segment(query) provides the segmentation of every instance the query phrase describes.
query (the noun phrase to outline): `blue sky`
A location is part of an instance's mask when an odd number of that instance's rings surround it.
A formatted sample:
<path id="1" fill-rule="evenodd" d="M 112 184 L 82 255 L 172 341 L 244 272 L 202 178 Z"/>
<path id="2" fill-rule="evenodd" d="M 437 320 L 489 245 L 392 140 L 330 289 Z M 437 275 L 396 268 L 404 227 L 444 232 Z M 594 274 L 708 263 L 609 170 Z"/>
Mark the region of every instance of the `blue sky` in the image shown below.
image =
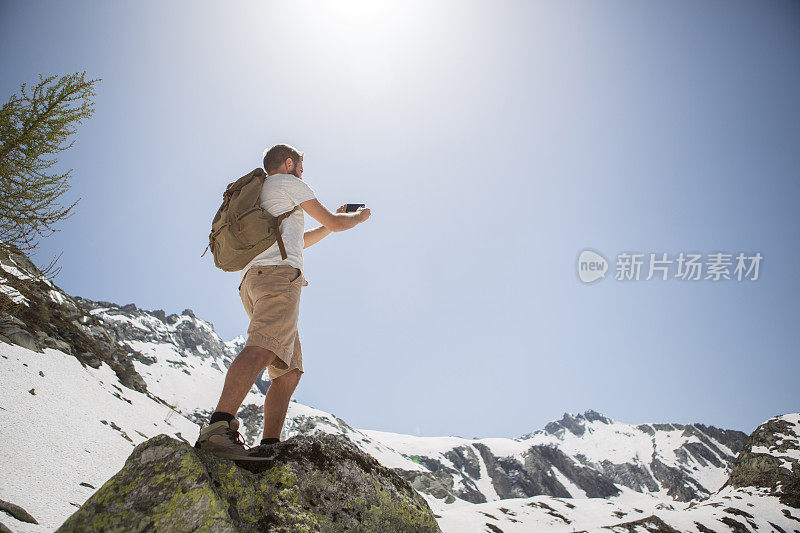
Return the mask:
<path id="1" fill-rule="evenodd" d="M 98 2 L 0 2 L 0 50 L 3 99 L 42 74 L 82 71 L 99 79 L 95 116 L 80 128 L 76 145 L 59 160 L 75 174 L 64 202 L 81 201 L 32 258 L 42 267 L 63 251 L 56 283 L 72 295 L 176 313 L 190 307 L 226 340 L 245 333 L 248 321 L 237 292 L 238 274 L 219 271 L 203 249 L 225 185 L 258 165 L 264 147 L 286 141 L 305 151 L 304 178 L 331 209 L 345 202 L 364 202 L 373 210 L 371 220 L 305 250 L 306 278 L 299 319 L 306 371 L 294 398 L 338 415 L 357 427 L 424 435 L 520 436 L 568 413 L 594 409 L 623 422 L 698 422 L 750 432 L 764 419 L 800 408 L 798 321 L 800 108 L 800 4 L 794 2 L 429 2 L 382 4 L 350 0 L 336 3 Z M 762 254 L 758 281 L 602 281 L 584 286 L 577 277 L 576 258 L 587 247 L 613 261 L 619 252 Z"/>

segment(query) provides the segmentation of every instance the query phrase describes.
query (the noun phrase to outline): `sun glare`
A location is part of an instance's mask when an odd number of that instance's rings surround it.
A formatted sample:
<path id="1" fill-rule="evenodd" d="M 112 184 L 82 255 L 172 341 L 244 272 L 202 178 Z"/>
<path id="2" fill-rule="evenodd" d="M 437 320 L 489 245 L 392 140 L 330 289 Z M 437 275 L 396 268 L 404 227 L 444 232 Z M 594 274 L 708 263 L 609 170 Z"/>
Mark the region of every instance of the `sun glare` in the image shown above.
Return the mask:
<path id="1" fill-rule="evenodd" d="M 340 73 L 346 78 L 354 97 L 365 102 L 378 102 L 390 94 L 397 78 L 393 61 L 402 60 L 401 53 L 408 29 L 414 27 L 413 15 L 418 11 L 415 2 L 373 2 L 365 0 L 343 0 L 335 2 L 298 2 L 292 6 L 292 17 L 301 22 L 303 37 L 315 43 L 314 49 L 319 52 L 314 54 L 316 60 L 328 57 L 339 63 Z"/>

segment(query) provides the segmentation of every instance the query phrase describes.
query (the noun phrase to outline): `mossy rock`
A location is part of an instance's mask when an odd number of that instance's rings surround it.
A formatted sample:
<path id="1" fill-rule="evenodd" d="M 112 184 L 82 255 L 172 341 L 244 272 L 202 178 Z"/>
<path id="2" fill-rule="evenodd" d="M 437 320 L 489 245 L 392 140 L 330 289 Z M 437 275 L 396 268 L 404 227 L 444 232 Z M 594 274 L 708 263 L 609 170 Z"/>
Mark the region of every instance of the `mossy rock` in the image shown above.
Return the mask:
<path id="1" fill-rule="evenodd" d="M 305 532 L 436 532 L 441 531 L 427 503 L 407 482 L 341 436 L 324 434 L 312 436 L 297 436 L 275 445 L 273 459 L 257 463 L 225 460 L 205 452 L 199 452 L 185 443 L 164 435 L 154 437 L 136 447 L 121 471 L 104 484 L 58 531 L 112 531 Z"/>

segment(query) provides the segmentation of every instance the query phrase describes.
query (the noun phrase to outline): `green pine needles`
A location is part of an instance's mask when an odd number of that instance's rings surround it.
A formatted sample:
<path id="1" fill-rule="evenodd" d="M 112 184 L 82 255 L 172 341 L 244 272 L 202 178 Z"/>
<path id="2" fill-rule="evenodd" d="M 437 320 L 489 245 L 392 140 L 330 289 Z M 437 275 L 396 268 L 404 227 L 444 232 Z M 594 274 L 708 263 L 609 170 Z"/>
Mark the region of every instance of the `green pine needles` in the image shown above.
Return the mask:
<path id="1" fill-rule="evenodd" d="M 85 80 L 85 72 L 61 76 L 40 77 L 39 82 L 32 87 L 22 84 L 19 94 L 12 95 L 0 112 L 0 248 L 7 252 L 34 250 L 38 244 L 38 238 L 47 236 L 55 230 L 52 225 L 68 216 L 79 200 L 64 209 L 57 200 L 68 190 L 72 169 L 62 172 L 55 171 L 56 155 L 72 147 L 77 126 L 93 115 L 94 86 L 99 80 Z M 48 273 L 58 258 L 41 272 Z"/>

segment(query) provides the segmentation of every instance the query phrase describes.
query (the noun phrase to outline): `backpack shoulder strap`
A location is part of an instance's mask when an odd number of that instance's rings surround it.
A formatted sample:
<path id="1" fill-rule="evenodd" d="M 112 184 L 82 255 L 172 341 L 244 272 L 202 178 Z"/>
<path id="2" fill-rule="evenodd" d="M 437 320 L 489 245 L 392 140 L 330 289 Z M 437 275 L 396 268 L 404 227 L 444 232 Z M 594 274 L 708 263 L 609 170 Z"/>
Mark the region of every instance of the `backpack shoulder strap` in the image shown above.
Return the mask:
<path id="1" fill-rule="evenodd" d="M 275 218 L 275 226 L 276 238 L 279 248 L 281 254 L 282 260 L 286 260 L 288 256 L 285 249 L 280 230 L 280 225 L 283 220 L 289 216 L 295 211 L 297 210 L 299 206 L 295 206 L 294 208 L 287 212 L 283 213 Z"/>

